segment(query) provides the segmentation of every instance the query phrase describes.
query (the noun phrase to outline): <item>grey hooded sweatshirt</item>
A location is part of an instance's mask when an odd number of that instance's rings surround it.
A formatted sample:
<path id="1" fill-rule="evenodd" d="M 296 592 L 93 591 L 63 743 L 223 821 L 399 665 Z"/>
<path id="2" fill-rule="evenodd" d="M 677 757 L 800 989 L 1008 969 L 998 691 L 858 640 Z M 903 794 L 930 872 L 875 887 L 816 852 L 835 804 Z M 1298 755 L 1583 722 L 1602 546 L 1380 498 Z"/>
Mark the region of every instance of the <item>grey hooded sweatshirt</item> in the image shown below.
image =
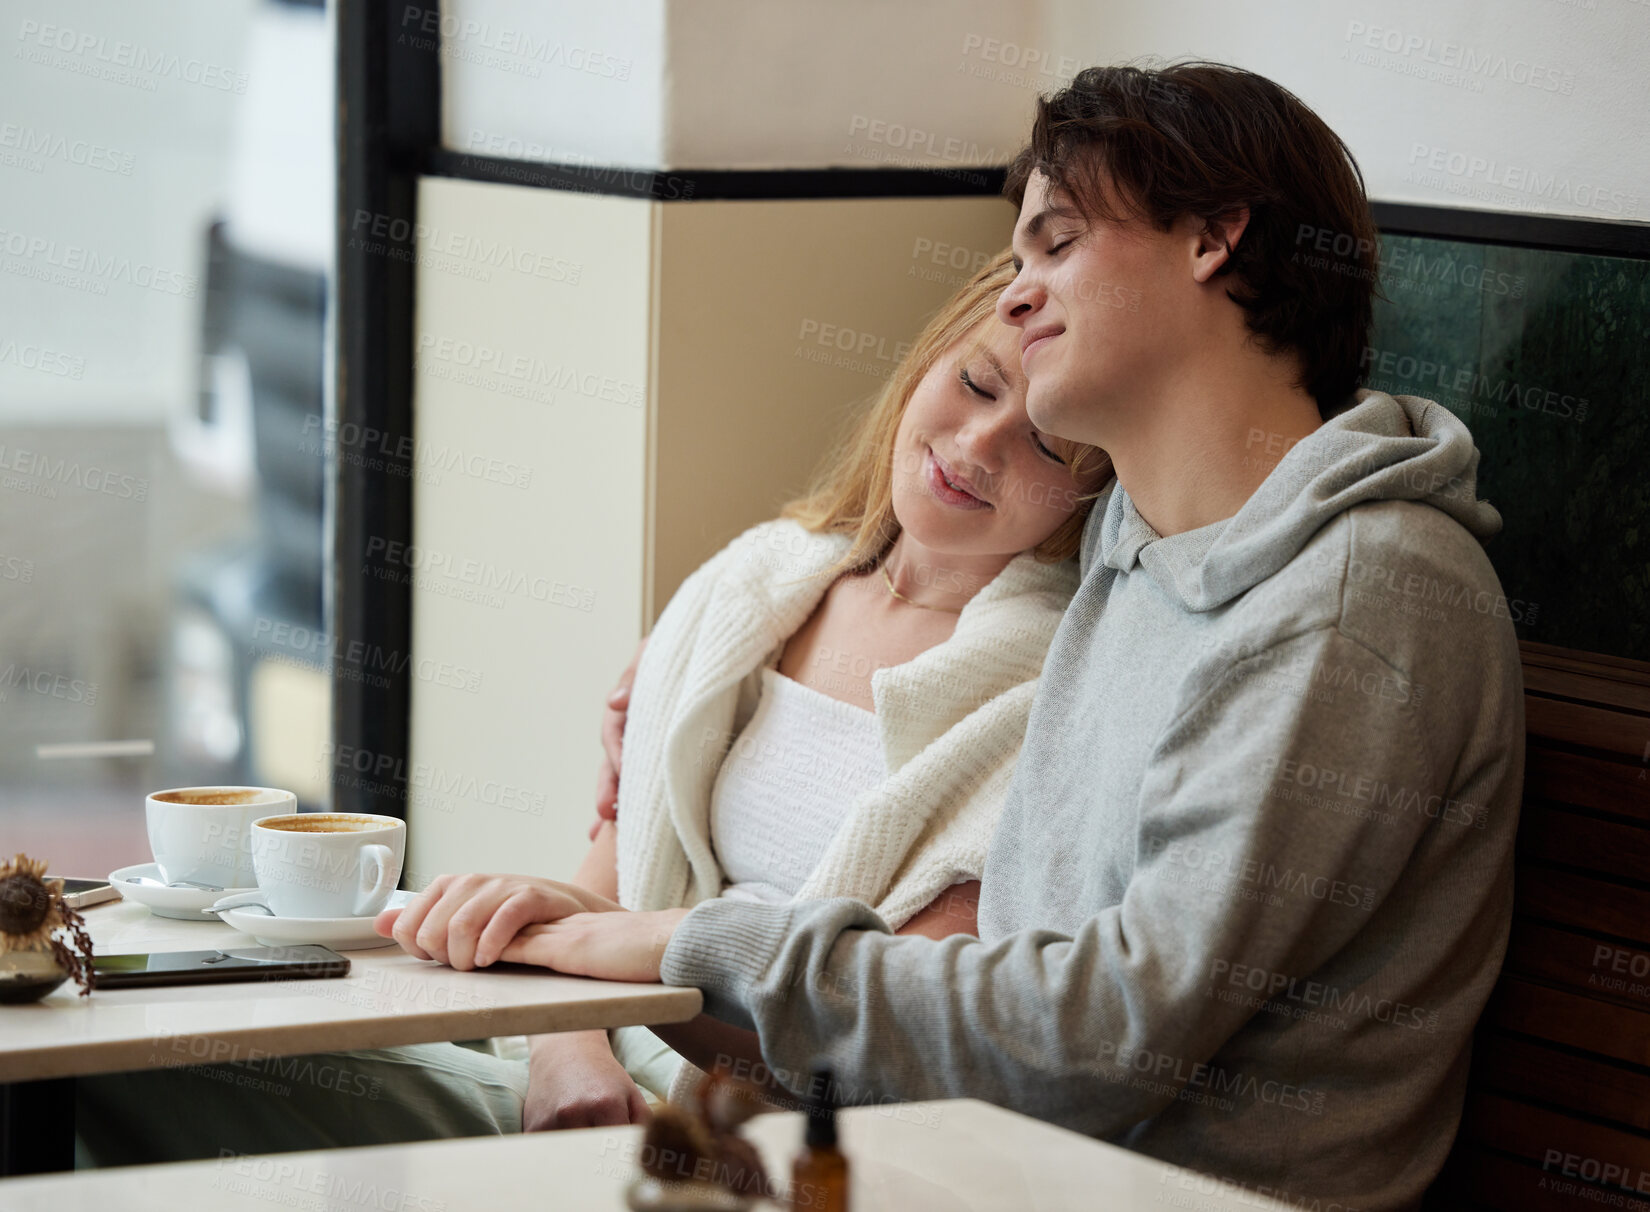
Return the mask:
<path id="1" fill-rule="evenodd" d="M 1435 402 L 1367 391 L 1284 454 L 1236 516 L 1168 538 L 1157 535 L 1118 486 L 1085 527 L 1081 586 L 1051 645 L 1023 747 L 984 869 L 978 939 L 894 937 L 867 907 L 845 900 L 763 906 L 713 899 L 684 920 L 664 955 L 664 980 L 703 988 L 711 1014 L 758 1030 L 765 1060 L 794 1091 L 817 1059 L 832 1066 L 844 1101 L 978 1097 L 1309 1208 L 1383 1210 L 1411 1207 L 1440 1168 L 1460 1119 L 1471 1033 L 1500 967 L 1507 939 L 1524 748 L 1521 666 L 1513 625 L 1528 607 L 1505 597 L 1480 543 L 1500 529 L 1499 514 L 1475 495 L 1478 452 L 1463 424 Z"/>

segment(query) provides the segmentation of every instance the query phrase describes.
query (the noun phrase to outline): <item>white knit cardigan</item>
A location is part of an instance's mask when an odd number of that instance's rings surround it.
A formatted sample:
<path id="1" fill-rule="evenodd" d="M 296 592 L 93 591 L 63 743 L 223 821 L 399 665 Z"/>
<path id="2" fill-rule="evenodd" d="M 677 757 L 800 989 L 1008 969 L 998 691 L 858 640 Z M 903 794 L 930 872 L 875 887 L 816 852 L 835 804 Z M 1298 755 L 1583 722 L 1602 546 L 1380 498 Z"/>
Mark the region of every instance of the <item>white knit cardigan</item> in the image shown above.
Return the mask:
<path id="1" fill-rule="evenodd" d="M 952 637 L 903 664 L 872 673 L 872 693 L 888 775 L 854 802 L 816 869 L 795 896 L 800 900 L 844 896 L 861 899 L 896 929 L 958 880 L 979 878 L 1018 751 L 1045 654 L 1079 580 L 1075 560 L 1048 566 L 1023 552 L 964 606 Z M 849 535 L 811 533 L 793 521 L 777 520 L 753 527 L 697 570 L 675 593 L 652 633 L 637 671 L 626 728 L 618 808 L 619 902 L 633 911 L 682 907 L 719 894 L 724 880 L 710 841 L 710 794 L 738 722 L 750 717 L 763 668 L 816 609 L 832 579 L 823 575 L 850 547 Z"/>

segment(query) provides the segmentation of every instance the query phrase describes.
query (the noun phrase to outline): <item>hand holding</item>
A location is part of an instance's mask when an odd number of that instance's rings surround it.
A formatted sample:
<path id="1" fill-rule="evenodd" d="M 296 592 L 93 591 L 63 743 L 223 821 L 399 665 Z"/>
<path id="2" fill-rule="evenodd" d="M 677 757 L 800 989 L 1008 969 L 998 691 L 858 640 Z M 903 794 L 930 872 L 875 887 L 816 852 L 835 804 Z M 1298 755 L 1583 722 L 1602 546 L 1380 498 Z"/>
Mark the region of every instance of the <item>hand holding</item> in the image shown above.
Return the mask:
<path id="1" fill-rule="evenodd" d="M 537 965 L 564 973 L 617 981 L 646 983 L 659 982 L 662 957 L 677 926 L 688 913 L 688 908 L 643 912 L 593 912 L 579 913 L 520 929 L 497 957 L 506 961 Z"/>
<path id="2" fill-rule="evenodd" d="M 440 875 L 416 899 L 403 908 L 385 910 L 374 922 L 375 932 L 398 941 L 406 951 L 421 959 L 435 959 L 461 970 L 488 966 L 500 957 L 501 949 L 525 926 L 553 921 L 570 915 L 616 910 L 620 907 L 578 886 L 527 875 Z"/>

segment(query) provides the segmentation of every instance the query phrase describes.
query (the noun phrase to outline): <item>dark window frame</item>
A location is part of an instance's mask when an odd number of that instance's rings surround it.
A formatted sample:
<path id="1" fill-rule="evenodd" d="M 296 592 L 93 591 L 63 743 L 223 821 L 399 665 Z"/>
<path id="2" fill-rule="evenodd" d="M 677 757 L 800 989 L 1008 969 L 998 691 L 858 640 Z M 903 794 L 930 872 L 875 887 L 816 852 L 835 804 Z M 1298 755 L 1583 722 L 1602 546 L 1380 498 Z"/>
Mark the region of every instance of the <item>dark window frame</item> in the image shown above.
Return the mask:
<path id="1" fill-rule="evenodd" d="M 376 237 L 373 228 L 416 224 L 418 179 L 426 153 L 440 140 L 439 36 L 423 32 L 439 20 L 438 0 L 336 0 L 337 170 L 335 326 L 335 432 L 385 435 L 362 459 L 335 458 L 328 484 L 328 517 L 331 529 L 330 571 L 324 593 L 336 667 L 343 654 L 362 653 L 375 678 L 333 678 L 329 778 L 334 810 L 405 817 L 409 748 L 413 587 L 383 555 L 393 543 L 411 544 L 413 529 L 412 444 L 414 272 L 412 243 Z"/>
<path id="2" fill-rule="evenodd" d="M 1516 212 L 1488 211 L 1392 202 L 1374 202 L 1372 206 L 1378 228 L 1384 234 L 1419 236 L 1460 241 L 1599 255 L 1650 259 L 1650 223 Z"/>

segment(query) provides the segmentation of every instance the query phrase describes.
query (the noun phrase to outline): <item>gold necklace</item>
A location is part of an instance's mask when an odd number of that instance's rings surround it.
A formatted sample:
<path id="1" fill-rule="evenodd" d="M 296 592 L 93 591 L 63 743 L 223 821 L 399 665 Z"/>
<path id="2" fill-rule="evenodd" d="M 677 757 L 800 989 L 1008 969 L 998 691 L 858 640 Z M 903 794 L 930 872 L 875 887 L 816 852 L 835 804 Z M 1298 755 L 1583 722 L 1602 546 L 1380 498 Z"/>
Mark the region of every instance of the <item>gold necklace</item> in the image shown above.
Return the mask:
<path id="1" fill-rule="evenodd" d="M 888 591 L 894 598 L 918 608 L 947 613 L 960 614 L 962 609 L 931 605 L 915 601 L 898 591 L 895 587 L 885 563 L 881 563 L 879 568 Z"/>

